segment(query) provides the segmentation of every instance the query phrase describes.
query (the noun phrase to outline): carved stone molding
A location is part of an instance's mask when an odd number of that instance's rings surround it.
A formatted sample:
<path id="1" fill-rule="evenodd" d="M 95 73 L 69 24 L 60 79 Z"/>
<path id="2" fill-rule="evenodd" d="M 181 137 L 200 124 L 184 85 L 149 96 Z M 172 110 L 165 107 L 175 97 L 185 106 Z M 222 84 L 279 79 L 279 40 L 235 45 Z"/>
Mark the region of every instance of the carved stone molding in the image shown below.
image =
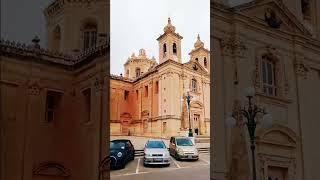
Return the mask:
<path id="1" fill-rule="evenodd" d="M 102 78 L 96 77 L 94 84 L 95 89 L 98 91 L 103 90 L 104 83 L 104 79 Z"/>
<path id="2" fill-rule="evenodd" d="M 28 95 L 39 96 L 42 88 L 40 87 L 39 82 L 35 81 L 30 81 L 27 83 L 28 89 Z"/>
<path id="3" fill-rule="evenodd" d="M 228 56 L 238 57 L 241 58 L 245 57 L 245 55 L 247 48 L 242 40 L 238 37 L 234 35 L 227 37 L 226 38 L 222 40 L 221 44 L 223 55 Z"/>
<path id="4" fill-rule="evenodd" d="M 301 59 L 300 59 L 296 61 L 294 66 L 295 68 L 295 73 L 299 76 L 305 79 L 307 79 L 308 74 L 309 70 L 309 69 L 306 64 L 305 65 Z"/>
<path id="5" fill-rule="evenodd" d="M 53 176 L 64 177 L 68 177 L 71 175 L 70 170 L 69 170 L 62 165 L 61 163 L 52 161 L 48 161 L 40 164 L 36 167 L 33 170 L 33 175 L 36 176 Z"/>

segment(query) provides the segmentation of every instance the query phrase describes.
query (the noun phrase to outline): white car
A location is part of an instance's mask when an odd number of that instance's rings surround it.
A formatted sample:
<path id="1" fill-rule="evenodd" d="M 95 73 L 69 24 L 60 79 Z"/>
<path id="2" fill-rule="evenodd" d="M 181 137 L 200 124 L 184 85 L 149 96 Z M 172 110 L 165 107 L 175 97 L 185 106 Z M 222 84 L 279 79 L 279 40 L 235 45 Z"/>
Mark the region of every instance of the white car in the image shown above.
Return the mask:
<path id="1" fill-rule="evenodd" d="M 170 142 L 169 148 L 170 154 L 178 160 L 185 159 L 194 160 L 198 160 L 199 158 L 199 153 L 195 145 L 192 140 L 188 137 L 184 137 L 174 136 L 175 137 L 171 137 Z"/>
<path id="2" fill-rule="evenodd" d="M 144 165 L 164 165 L 169 166 L 170 164 L 170 154 L 165 144 L 162 140 L 148 140 L 146 144 L 145 143 L 144 154 Z"/>

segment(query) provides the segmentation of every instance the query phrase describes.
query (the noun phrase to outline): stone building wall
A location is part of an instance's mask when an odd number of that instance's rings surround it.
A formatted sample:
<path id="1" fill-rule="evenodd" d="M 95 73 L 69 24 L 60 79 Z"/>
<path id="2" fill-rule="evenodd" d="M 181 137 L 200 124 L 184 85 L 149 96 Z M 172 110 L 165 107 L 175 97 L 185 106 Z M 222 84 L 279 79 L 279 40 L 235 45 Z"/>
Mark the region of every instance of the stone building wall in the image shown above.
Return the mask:
<path id="1" fill-rule="evenodd" d="M 214 124 L 212 131 L 216 141 L 212 143 L 214 148 L 214 167 L 211 175 L 218 179 L 249 179 L 252 175 L 251 171 L 252 165 L 250 145 L 247 132 L 244 128 L 238 128 L 231 129 L 226 127 L 224 122 L 228 113 L 236 111 L 239 106 L 247 103 L 244 96 L 245 87 L 253 86 L 256 90 L 255 101 L 259 106 L 264 107 L 273 117 L 273 127 L 263 127 L 258 124 L 256 137 L 257 141 L 256 163 L 257 179 L 264 180 L 270 178 L 275 179 L 278 175 L 278 179 L 313 179 L 317 177 L 317 173 L 310 163 L 319 158 L 316 154 L 319 148 L 315 143 L 311 144 L 318 133 L 314 128 L 318 123 L 312 120 L 317 116 L 315 107 L 319 104 L 316 96 L 320 80 L 318 74 L 320 67 L 319 57 L 320 53 L 320 45 L 316 34 L 302 19 L 298 10 L 300 1 L 261 1 L 234 7 L 234 11 L 225 9 L 223 5 L 212 2 L 211 7 L 213 23 L 211 24 L 213 32 L 212 40 L 215 50 L 210 59 L 214 59 L 213 72 L 215 85 L 213 89 L 215 99 L 213 104 Z M 270 56 L 274 61 L 277 93 L 274 97 L 263 92 L 261 62 L 264 55 Z M 276 17 L 271 23 L 266 20 L 265 13 L 275 11 Z M 274 26 L 280 18 L 282 22 L 278 28 Z M 278 173 L 283 173 L 286 177 L 280 177 Z M 221 146 L 214 146 L 215 143 Z"/>

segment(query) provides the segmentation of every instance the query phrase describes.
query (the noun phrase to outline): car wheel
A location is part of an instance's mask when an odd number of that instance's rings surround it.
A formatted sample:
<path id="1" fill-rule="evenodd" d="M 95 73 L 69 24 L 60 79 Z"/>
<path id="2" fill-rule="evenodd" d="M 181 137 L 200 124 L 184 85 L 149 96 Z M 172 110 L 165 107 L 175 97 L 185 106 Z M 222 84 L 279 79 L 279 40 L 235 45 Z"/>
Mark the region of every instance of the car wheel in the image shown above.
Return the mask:
<path id="1" fill-rule="evenodd" d="M 121 165 L 120 168 L 120 169 L 124 169 L 126 164 L 125 160 Z"/>
<path id="2" fill-rule="evenodd" d="M 179 156 L 177 152 L 175 152 L 175 158 L 176 160 L 180 160 Z"/>

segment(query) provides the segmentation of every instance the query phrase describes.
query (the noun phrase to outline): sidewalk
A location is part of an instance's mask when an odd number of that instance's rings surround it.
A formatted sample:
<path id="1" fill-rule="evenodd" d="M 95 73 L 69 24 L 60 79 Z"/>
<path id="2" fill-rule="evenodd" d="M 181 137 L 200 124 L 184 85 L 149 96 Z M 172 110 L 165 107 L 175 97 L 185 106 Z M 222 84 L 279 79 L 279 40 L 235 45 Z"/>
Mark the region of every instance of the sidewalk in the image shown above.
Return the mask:
<path id="1" fill-rule="evenodd" d="M 148 139 L 152 139 L 151 138 L 145 137 L 138 136 L 140 137 L 134 136 L 112 136 L 111 135 L 110 140 L 119 139 L 128 139 L 133 143 L 134 147 L 136 150 L 140 150 L 144 149 L 145 143 L 146 143 Z M 210 147 L 210 143 L 196 143 L 196 147 L 199 148 L 208 148 Z M 163 139 L 163 140 L 167 147 L 169 147 L 169 139 Z M 160 139 L 162 138 L 158 138 L 156 139 Z"/>

